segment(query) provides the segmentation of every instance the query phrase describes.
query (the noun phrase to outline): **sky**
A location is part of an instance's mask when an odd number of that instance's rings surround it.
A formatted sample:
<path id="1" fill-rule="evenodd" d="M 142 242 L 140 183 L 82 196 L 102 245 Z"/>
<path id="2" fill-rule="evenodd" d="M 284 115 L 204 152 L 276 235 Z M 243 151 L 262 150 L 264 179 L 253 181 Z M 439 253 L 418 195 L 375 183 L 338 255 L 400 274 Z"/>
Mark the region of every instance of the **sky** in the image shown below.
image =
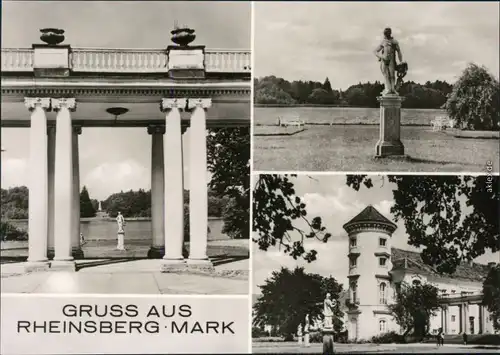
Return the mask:
<path id="1" fill-rule="evenodd" d="M 402 221 L 396 222 L 390 212 L 393 202 L 392 190 L 396 186 L 380 176 L 373 176 L 374 186 L 369 190 L 363 187 L 357 192 L 345 183 L 346 179 L 345 175 L 300 175 L 293 179 L 296 194 L 304 200 L 309 217 L 320 216 L 325 226 L 332 236 L 327 243 L 316 240 L 306 240 L 306 250 L 314 249 L 318 251 L 317 260 L 311 263 L 294 259 L 280 251 L 277 247 L 269 248 L 267 252 L 261 251 L 255 242 L 252 247 L 253 271 L 253 294 L 261 294 L 258 286 L 263 284 L 273 271 L 278 271 L 282 266 L 292 269 L 297 266 L 304 267 L 306 272 L 319 274 L 326 277 L 331 275 L 339 282 L 346 285 L 348 272 L 348 237 L 342 226 L 370 204 L 386 217 L 398 226 L 391 239 L 392 247 L 408 250 L 418 251 L 418 249 L 407 244 L 408 238 Z M 500 262 L 500 253 L 488 253 L 475 260 L 480 263 Z M 301 224 L 294 223 L 295 227 L 304 228 Z"/>
<path id="2" fill-rule="evenodd" d="M 135 1 L 2 1 L 2 48 L 28 48 L 34 43 L 41 43 L 39 29 L 47 26 L 65 29 L 65 42 L 75 47 L 134 48 L 166 48 L 170 43 L 170 33 L 176 21 L 180 25 L 187 25 L 195 29 L 197 38 L 193 44 L 203 44 L 209 49 L 223 48 L 236 49 L 251 49 L 251 4 L 247 2 L 203 2 L 187 1 L 181 2 Z M 150 188 L 151 136 L 147 134 L 146 128 L 84 128 L 80 140 L 80 164 L 81 186 L 86 185 L 92 198 L 105 199 L 109 194 L 129 189 Z M 29 129 L 1 129 L 2 152 L 1 181 L 2 188 L 23 185 L 27 185 L 29 146 L 18 142 L 29 142 Z M 188 166 L 188 146 L 184 143 L 185 162 Z M 184 136 L 186 144 L 189 140 L 189 130 Z"/>
<path id="3" fill-rule="evenodd" d="M 403 60 L 408 63 L 409 71 L 405 79 L 423 83 L 439 79 L 454 82 L 469 61 L 486 66 L 497 78 L 499 71 L 499 2 L 386 2 L 294 2 L 272 3 L 256 2 L 255 7 L 255 31 L 254 68 L 256 77 L 272 75 L 290 80 L 308 80 L 323 81 L 328 77 L 333 88 L 345 90 L 351 85 L 361 82 L 382 80 L 378 63 L 373 52 L 382 37 L 384 27 L 391 27 L 395 38 L 399 41 L 403 54 Z"/>

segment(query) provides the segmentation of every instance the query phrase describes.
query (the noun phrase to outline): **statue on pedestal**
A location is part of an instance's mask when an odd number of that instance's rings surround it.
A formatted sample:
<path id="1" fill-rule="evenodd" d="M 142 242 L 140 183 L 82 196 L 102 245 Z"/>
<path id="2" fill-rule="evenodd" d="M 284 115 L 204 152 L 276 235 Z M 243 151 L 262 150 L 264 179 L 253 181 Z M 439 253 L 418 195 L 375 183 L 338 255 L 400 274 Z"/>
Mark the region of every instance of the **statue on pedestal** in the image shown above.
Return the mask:
<path id="1" fill-rule="evenodd" d="M 297 332 L 298 344 L 301 345 L 302 345 L 303 339 L 302 324 L 299 324 L 298 329 L 297 327 Z"/>
<path id="2" fill-rule="evenodd" d="M 323 326 L 324 329 L 333 329 L 333 320 L 335 303 L 336 302 L 331 300 L 331 294 L 329 293 L 328 292 L 323 303 L 324 307 L 323 312 L 324 319 Z"/>
<path id="3" fill-rule="evenodd" d="M 122 212 L 118 212 L 116 219 L 118 226 L 118 233 L 117 237 L 118 237 L 117 249 L 120 250 L 125 250 L 124 243 L 124 236 L 125 232 L 124 230 L 125 222 L 124 218 L 121 213 Z"/>
<path id="4" fill-rule="evenodd" d="M 305 347 L 309 347 L 310 345 L 310 324 L 309 315 L 308 313 L 305 317 L 304 332 L 304 345 Z"/>
<path id="5" fill-rule="evenodd" d="M 377 47 L 374 52 L 380 63 L 380 68 L 385 80 L 385 89 L 382 95 L 384 96 L 389 95 L 398 95 L 396 86 L 402 84 L 402 79 L 406 74 L 408 68 L 407 64 L 403 62 L 403 58 L 400 46 L 397 40 L 392 37 L 392 31 L 390 28 L 386 28 L 383 33 L 384 37 L 382 41 Z M 396 54 L 397 54 L 400 64 L 396 64 Z M 398 72 L 398 82 L 396 82 L 396 72 Z"/>

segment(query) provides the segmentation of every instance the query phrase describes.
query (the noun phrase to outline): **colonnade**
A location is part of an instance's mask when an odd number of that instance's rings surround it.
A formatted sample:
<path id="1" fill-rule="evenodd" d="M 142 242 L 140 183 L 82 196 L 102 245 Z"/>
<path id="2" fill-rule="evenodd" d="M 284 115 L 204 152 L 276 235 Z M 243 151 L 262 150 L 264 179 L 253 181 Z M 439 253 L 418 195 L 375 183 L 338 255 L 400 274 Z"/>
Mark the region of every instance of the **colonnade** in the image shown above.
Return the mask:
<path id="1" fill-rule="evenodd" d="M 160 254 L 165 249 L 161 270 L 165 271 L 190 266 L 200 268 L 213 268 L 207 256 L 207 204 L 206 111 L 211 105 L 211 99 L 164 98 L 161 102 L 160 108 L 165 115 L 165 125 L 150 125 L 147 130 L 152 137 L 151 209 L 152 217 L 152 252 Z M 58 270 L 75 270 L 74 256 L 81 255 L 80 237 L 79 160 L 78 137 L 81 133 L 81 127 L 73 125 L 71 115 L 76 109 L 76 100 L 72 98 L 31 98 L 25 98 L 25 104 L 31 113 L 30 137 L 29 218 L 29 255 L 26 267 L 28 271 L 51 269 Z M 190 213 L 190 251 L 188 260 L 183 258 L 184 218 L 183 193 L 184 189 L 184 167 L 183 163 L 181 113 L 185 108 L 191 112 L 190 127 L 189 167 Z M 46 113 L 49 109 L 57 112 L 55 126 L 48 126 Z"/>
<path id="2" fill-rule="evenodd" d="M 453 329 L 456 330 L 455 334 L 460 334 L 464 333 L 471 334 L 469 319 L 470 307 L 475 306 L 477 307 L 477 313 L 473 313 L 478 316 L 478 329 L 474 329 L 473 332 L 477 334 L 481 334 L 487 332 L 487 328 L 486 321 L 487 316 L 485 307 L 479 303 L 459 303 L 461 304 L 441 305 L 441 326 L 443 330 L 444 334 L 453 334 L 451 324 L 450 307 L 458 307 L 458 329 Z"/>

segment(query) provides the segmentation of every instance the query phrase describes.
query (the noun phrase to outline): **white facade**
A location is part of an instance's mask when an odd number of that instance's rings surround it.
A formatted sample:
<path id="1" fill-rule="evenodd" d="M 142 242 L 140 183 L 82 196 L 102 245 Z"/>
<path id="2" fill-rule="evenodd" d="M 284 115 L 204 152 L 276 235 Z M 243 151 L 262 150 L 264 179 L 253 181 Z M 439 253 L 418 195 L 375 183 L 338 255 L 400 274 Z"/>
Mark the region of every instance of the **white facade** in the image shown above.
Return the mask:
<path id="1" fill-rule="evenodd" d="M 432 283 L 440 290 L 442 307 L 430 321 L 430 332 L 437 332 L 441 326 L 446 334 L 462 334 L 465 330 L 466 334 L 491 333 L 495 332 L 486 308 L 480 305 L 481 300 L 482 282 L 450 277 L 443 277 L 420 271 L 423 266 L 410 259 L 394 259 L 394 252 L 398 250 L 391 247 L 391 236 L 397 226 L 389 221 L 371 206 L 369 206 L 352 220 L 344 225 L 349 237 L 349 251 L 348 255 L 349 269 L 349 298 L 347 302 L 348 309 L 346 318 L 349 340 L 369 340 L 374 336 L 393 331 L 402 332 L 389 311 L 388 305 L 395 301 L 397 283 L 404 282 L 411 284 L 416 281 Z M 392 264 L 399 261 L 397 266 Z"/>

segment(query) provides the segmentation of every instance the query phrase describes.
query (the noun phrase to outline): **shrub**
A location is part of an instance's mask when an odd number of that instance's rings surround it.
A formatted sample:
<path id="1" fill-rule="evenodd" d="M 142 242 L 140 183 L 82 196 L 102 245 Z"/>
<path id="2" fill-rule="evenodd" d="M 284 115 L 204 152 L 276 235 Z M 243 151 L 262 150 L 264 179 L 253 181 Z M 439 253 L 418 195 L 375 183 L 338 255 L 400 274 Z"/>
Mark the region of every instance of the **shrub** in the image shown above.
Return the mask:
<path id="1" fill-rule="evenodd" d="M 474 64 L 469 64 L 453 87 L 444 106 L 450 118 L 454 120 L 460 127 L 472 130 L 492 130 L 496 131 L 500 130 L 500 89 L 498 80 L 485 69 Z"/>
<path id="2" fill-rule="evenodd" d="M 323 341 L 323 337 L 321 332 L 311 332 L 310 335 L 310 343 L 322 343 Z"/>
<path id="3" fill-rule="evenodd" d="M 13 224 L 11 222 L 5 221 L 1 221 L 0 224 L 0 232 L 1 240 L 26 240 L 27 238 L 27 232 L 17 227 Z"/>
<path id="4" fill-rule="evenodd" d="M 252 330 L 252 338 L 269 337 L 269 332 L 266 331 L 258 327 L 253 327 Z"/>
<path id="5" fill-rule="evenodd" d="M 396 333 L 397 332 L 392 331 L 387 333 L 386 333 L 372 337 L 371 341 L 374 343 L 379 344 L 400 343 L 404 343 L 404 336 Z"/>

